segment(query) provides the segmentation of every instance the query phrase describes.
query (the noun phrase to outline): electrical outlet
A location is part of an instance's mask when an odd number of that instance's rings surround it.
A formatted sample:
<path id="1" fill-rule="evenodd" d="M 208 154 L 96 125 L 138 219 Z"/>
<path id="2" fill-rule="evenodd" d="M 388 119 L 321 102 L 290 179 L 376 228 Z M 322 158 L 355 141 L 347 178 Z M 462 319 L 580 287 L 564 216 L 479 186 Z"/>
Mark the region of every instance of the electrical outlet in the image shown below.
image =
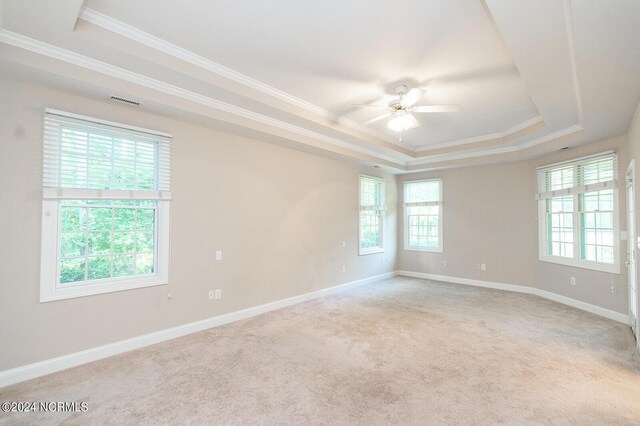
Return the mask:
<path id="1" fill-rule="evenodd" d="M 215 252 L 215 256 L 216 260 L 222 260 L 223 258 L 223 252 L 219 250 Z"/>
<path id="2" fill-rule="evenodd" d="M 441 260 L 441 265 L 443 266 L 447 266 L 448 264 L 447 260 Z"/>
<path id="3" fill-rule="evenodd" d="M 484 271 L 485 269 L 486 271 L 486 264 L 483 263 L 483 265 L 482 263 L 480 269 Z"/>
<path id="4" fill-rule="evenodd" d="M 346 266 L 343 265 L 341 269 L 344 274 L 346 271 Z"/>
<path id="5" fill-rule="evenodd" d="M 571 286 L 575 286 L 576 284 L 576 278 L 574 277 L 570 277 L 570 284 Z"/>
<path id="6" fill-rule="evenodd" d="M 346 246 L 346 241 L 342 241 L 342 247 L 345 248 Z"/>
<path id="7" fill-rule="evenodd" d="M 215 300 L 216 299 L 221 299 L 222 297 L 222 293 L 221 289 L 216 289 L 214 293 Z"/>
<path id="8" fill-rule="evenodd" d="M 208 299 L 210 300 L 214 300 L 215 298 L 215 294 L 214 290 L 210 290 L 208 293 Z"/>

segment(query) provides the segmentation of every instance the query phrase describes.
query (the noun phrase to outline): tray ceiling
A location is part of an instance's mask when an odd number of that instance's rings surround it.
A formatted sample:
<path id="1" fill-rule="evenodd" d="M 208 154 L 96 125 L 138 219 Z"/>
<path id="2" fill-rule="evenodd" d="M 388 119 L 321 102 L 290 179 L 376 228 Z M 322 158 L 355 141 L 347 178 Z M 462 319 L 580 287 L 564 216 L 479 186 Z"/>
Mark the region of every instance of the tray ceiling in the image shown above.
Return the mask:
<path id="1" fill-rule="evenodd" d="M 262 2 L 196 0 L 185 3 L 163 0 L 100 0 L 53 2 L 6 0 L 2 3 L 2 28 L 0 32 L 0 72 L 102 99 L 114 94 L 139 100 L 148 111 L 171 115 L 229 131 L 229 126 L 296 144 L 380 165 L 397 172 L 524 158 L 625 133 L 640 95 L 640 29 L 640 8 L 634 0 L 624 0 L 614 3 L 543 0 L 515 2 L 505 0 L 405 1 L 302 2 L 290 0 Z M 425 90 L 418 104 L 459 104 L 459 113 L 415 114 L 421 126 L 403 132 L 402 142 L 384 121 L 362 125 L 382 111 L 357 107 L 353 104 L 384 105 L 393 98 L 393 87 L 402 83 Z"/>

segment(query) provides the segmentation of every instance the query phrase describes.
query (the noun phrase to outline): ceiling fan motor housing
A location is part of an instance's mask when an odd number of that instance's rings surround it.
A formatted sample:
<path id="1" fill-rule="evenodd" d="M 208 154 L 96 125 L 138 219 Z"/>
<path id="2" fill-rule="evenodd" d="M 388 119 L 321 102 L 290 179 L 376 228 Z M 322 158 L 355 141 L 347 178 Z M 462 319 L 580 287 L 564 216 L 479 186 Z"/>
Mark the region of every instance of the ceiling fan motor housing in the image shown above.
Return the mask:
<path id="1" fill-rule="evenodd" d="M 390 101 L 388 105 L 389 109 L 396 111 L 402 110 L 406 108 L 402 104 L 402 98 L 398 98 L 391 101 Z"/>

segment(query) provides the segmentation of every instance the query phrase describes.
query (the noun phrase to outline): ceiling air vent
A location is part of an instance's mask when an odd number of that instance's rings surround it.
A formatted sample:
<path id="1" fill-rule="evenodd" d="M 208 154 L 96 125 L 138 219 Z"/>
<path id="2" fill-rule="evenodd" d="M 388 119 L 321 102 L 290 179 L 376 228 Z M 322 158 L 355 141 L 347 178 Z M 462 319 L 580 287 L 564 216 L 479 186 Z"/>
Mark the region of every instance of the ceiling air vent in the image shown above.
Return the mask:
<path id="1" fill-rule="evenodd" d="M 140 102 L 124 98 L 112 95 L 110 97 L 111 102 L 112 101 L 123 103 L 130 105 L 136 106 L 140 106 Z"/>

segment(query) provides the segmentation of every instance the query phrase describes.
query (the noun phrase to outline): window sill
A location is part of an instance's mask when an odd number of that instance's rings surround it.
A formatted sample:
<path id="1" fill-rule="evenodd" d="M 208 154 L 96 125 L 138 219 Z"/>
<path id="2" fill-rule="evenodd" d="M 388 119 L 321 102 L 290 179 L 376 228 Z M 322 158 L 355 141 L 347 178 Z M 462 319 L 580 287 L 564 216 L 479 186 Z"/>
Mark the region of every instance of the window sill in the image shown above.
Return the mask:
<path id="1" fill-rule="evenodd" d="M 40 292 L 40 301 L 41 303 L 87 296 L 129 290 L 134 289 L 168 284 L 168 279 L 155 275 L 153 276 L 115 280 L 103 281 L 88 284 L 72 286 L 65 288 L 49 288 Z"/>
<path id="2" fill-rule="evenodd" d="M 428 252 L 437 253 L 443 253 L 443 249 L 442 247 L 434 248 L 412 247 L 405 246 L 404 249 L 406 251 Z"/>
<path id="3" fill-rule="evenodd" d="M 360 256 L 372 254 L 383 253 L 385 249 L 381 248 L 370 248 L 368 249 L 360 249 L 359 254 Z"/>
<path id="4" fill-rule="evenodd" d="M 558 264 L 560 265 L 603 272 L 615 274 L 620 274 L 620 268 L 619 264 L 601 264 L 599 263 L 581 260 L 582 261 L 577 261 L 571 258 L 554 257 L 550 256 L 539 256 L 539 261 Z"/>

